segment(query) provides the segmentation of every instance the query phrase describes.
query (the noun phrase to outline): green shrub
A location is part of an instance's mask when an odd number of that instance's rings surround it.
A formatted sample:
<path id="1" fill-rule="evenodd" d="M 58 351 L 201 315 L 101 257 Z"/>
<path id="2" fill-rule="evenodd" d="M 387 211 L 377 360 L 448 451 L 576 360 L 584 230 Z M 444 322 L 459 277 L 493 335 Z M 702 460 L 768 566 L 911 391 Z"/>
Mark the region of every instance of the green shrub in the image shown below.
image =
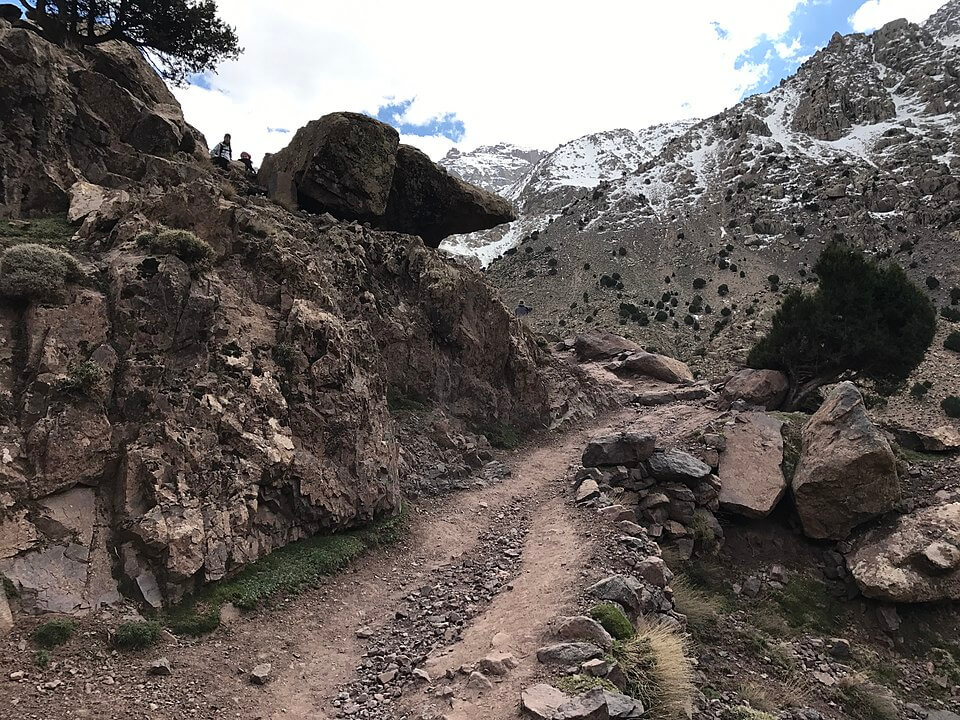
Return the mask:
<path id="1" fill-rule="evenodd" d="M 940 311 L 940 315 L 944 318 L 950 321 L 956 322 L 960 321 L 960 308 L 956 308 L 951 306 L 943 306 Z"/>
<path id="2" fill-rule="evenodd" d="M 69 368 L 67 375 L 58 381 L 58 389 L 63 392 L 91 397 L 106 379 L 106 373 L 100 366 L 90 360 Z"/>
<path id="3" fill-rule="evenodd" d="M 569 695 L 576 696 L 596 688 L 619 693 L 619 689 L 610 681 L 604 678 L 581 674 L 574 674 L 557 679 L 553 684 L 556 688 Z"/>
<path id="4" fill-rule="evenodd" d="M 43 648 L 52 648 L 66 643 L 72 635 L 75 629 L 75 623 L 69 620 L 58 619 L 44 622 L 35 629 L 33 635 L 34 641 Z"/>
<path id="5" fill-rule="evenodd" d="M 944 398 L 941 403 L 941 407 L 947 416 L 953 418 L 960 418 L 960 396 L 951 395 Z"/>
<path id="6" fill-rule="evenodd" d="M 49 666 L 51 660 L 51 656 L 48 650 L 44 649 L 39 649 L 34 654 L 34 664 L 39 668 L 43 669 Z"/>
<path id="7" fill-rule="evenodd" d="M 928 392 L 932 386 L 931 381 L 923 381 L 915 383 L 911 388 L 910 395 L 918 399 L 923 398 Z"/>
<path id="8" fill-rule="evenodd" d="M 288 370 L 293 369 L 295 348 L 292 344 L 285 342 L 280 342 L 273 346 L 271 353 L 274 361 L 280 366 Z"/>
<path id="9" fill-rule="evenodd" d="M 159 622 L 141 621 L 128 621 L 120 624 L 112 638 L 112 644 L 119 649 L 130 650 L 139 650 L 148 648 L 157 644 L 160 638 L 161 628 Z"/>
<path id="10" fill-rule="evenodd" d="M 624 641 L 633 637 L 636 631 L 632 623 L 618 606 L 611 603 L 600 603 L 590 608 L 589 615 L 596 621 L 616 640 Z"/>
<path id="11" fill-rule="evenodd" d="M 862 252 L 835 243 L 823 251 L 814 269 L 819 278 L 819 287 L 810 295 L 796 290 L 789 292 L 774 316 L 771 329 L 750 351 L 747 362 L 751 367 L 777 369 L 786 372 L 794 383 L 793 406 L 805 394 L 851 370 L 888 386 L 902 382 L 921 361 L 935 334 L 936 316 L 934 307 L 925 293 L 910 281 L 901 268 L 895 264 L 883 265 L 865 257 Z"/>
<path id="12" fill-rule="evenodd" d="M 31 301 L 57 301 L 63 298 L 67 282 L 78 278 L 80 274 L 79 264 L 69 253 L 39 244 L 27 243 L 13 246 L 6 250 L 0 258 L 0 293 L 8 297 Z"/>
<path id="13" fill-rule="evenodd" d="M 485 435 L 492 446 L 499 449 L 516 449 L 521 445 L 522 441 L 520 434 L 515 427 L 506 423 L 498 422 L 487 426 L 482 430 L 482 434 Z"/>
<path id="14" fill-rule="evenodd" d="M 162 226 L 154 230 L 142 232 L 136 239 L 138 245 L 158 254 L 170 254 L 175 255 L 188 264 L 197 268 L 205 267 L 213 259 L 215 252 L 211 246 L 191 231 L 170 229 Z"/>
<path id="15" fill-rule="evenodd" d="M 69 244 L 76 230 L 69 222 L 65 216 L 49 216 L 23 221 L 16 220 L 0 221 L 0 248 L 5 249 L 12 246 L 27 243 L 33 243 L 58 247 L 63 247 Z"/>
<path id="16" fill-rule="evenodd" d="M 955 331 L 950 333 L 944 341 L 944 348 L 956 352 L 960 352 L 960 332 Z"/>

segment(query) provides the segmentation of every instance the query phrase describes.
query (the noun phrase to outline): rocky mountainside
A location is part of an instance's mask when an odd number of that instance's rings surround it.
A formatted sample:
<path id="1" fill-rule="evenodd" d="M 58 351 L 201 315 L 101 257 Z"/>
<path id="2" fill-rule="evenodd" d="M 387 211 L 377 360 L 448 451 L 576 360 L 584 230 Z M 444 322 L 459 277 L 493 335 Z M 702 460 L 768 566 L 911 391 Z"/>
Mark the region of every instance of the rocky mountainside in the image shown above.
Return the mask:
<path id="1" fill-rule="evenodd" d="M 522 148 L 506 143 L 500 143 L 495 145 L 481 146 L 471 151 L 464 152 L 452 147 L 438 163 L 451 173 L 486 190 L 497 193 L 505 197 L 513 197 L 512 188 L 522 179 L 528 176 L 531 169 L 548 153 L 540 150 Z"/>
<path id="2" fill-rule="evenodd" d="M 960 4 L 953 0 L 922 26 L 896 20 L 873 34 L 837 35 L 780 86 L 706 120 L 631 133 L 616 131 L 582 138 L 544 158 L 511 195 L 522 212 L 518 221 L 493 233 L 449 240 L 451 251 L 478 255 L 488 266 L 488 276 L 514 304 L 521 299 L 536 309 L 530 320 L 538 329 L 560 336 L 585 327 L 612 328 L 674 353 L 712 372 L 736 366 L 766 324 L 784 290 L 812 281 L 809 269 L 825 243 L 838 237 L 878 255 L 894 257 L 941 307 L 955 301 L 960 279 L 957 200 L 960 195 L 960 57 L 955 50 Z M 945 395 L 960 377 L 950 354 L 935 350 L 920 374 L 936 374 L 935 396 Z"/>
<path id="3" fill-rule="evenodd" d="M 314 123 L 291 152 L 312 158 L 313 175 L 292 175 L 297 201 L 311 200 L 313 213 L 293 212 L 263 197 L 237 167 L 221 173 L 210 164 L 202 135 L 185 123 L 179 106 L 139 54 L 115 42 L 77 53 L 49 43 L 30 22 L 0 22 L 0 132 L 2 196 L 0 300 L 0 569 L 24 612 L 84 612 L 118 600 L 118 589 L 157 607 L 301 537 L 356 525 L 399 509 L 401 495 L 456 485 L 491 461 L 489 437 L 543 427 L 579 408 L 559 387 L 579 387 L 511 316 L 478 274 L 446 260 L 414 235 L 371 229 L 371 224 L 437 237 L 452 214 L 464 230 L 489 226 L 492 212 L 511 212 L 505 202 L 449 176 L 416 152 L 397 145 L 395 130 L 348 115 L 329 116 Z M 382 136 L 385 150 L 375 157 L 379 175 L 340 176 L 339 205 L 323 204 L 321 172 L 342 159 L 329 141 L 329 127 L 361 141 Z M 429 182 L 430 203 L 421 203 L 421 182 Z M 361 217 L 367 202 L 367 225 L 337 217 Z"/>

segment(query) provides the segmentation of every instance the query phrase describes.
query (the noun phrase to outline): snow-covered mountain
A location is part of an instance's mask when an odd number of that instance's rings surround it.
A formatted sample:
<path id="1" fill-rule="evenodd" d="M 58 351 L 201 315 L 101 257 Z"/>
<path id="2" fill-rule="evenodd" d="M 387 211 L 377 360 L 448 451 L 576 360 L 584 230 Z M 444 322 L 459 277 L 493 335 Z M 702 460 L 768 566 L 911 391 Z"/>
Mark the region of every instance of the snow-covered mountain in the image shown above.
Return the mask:
<path id="1" fill-rule="evenodd" d="M 510 303 L 523 299 L 539 308 L 530 319 L 539 329 L 559 335 L 586 326 L 611 328 L 687 356 L 703 357 L 720 348 L 713 361 L 728 362 L 749 346 L 786 289 L 811 280 L 809 269 L 825 243 L 839 236 L 876 254 L 895 255 L 919 283 L 926 285 L 939 306 L 950 302 L 949 291 L 960 284 L 960 2 L 952 0 L 921 26 L 896 20 L 872 34 L 838 35 L 772 92 L 756 95 L 710 118 L 638 131 L 616 130 L 581 137 L 543 157 L 519 183 L 503 192 L 518 204 L 520 218 L 505 229 L 451 239 L 445 246 L 454 253 L 479 257 Z"/>
<path id="2" fill-rule="evenodd" d="M 530 173 L 533 168 L 547 152 L 541 150 L 521 148 L 507 143 L 502 143 L 495 145 L 482 146 L 465 153 L 453 147 L 438 163 L 448 171 L 466 181 L 493 192 L 509 197 L 509 190 Z"/>

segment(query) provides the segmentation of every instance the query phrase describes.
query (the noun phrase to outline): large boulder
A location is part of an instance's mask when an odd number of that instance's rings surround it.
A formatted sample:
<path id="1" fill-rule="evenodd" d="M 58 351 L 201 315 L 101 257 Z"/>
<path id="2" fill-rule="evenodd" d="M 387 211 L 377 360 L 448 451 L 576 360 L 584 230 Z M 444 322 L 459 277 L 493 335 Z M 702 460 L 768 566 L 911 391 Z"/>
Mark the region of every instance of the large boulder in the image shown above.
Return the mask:
<path id="1" fill-rule="evenodd" d="M 515 219 L 516 215 L 510 203 L 501 197 L 465 182 L 449 174 L 418 149 L 401 144 L 397 152 L 393 183 L 384 216 L 377 221 L 378 226 L 385 229 L 419 235 L 429 247 L 437 248 L 444 237 L 455 234 L 461 234 L 488 229 Z"/>
<path id="2" fill-rule="evenodd" d="M 582 333 L 574 338 L 574 350 L 580 361 L 607 360 L 616 358 L 626 353 L 641 353 L 645 350 L 635 342 L 611 333 Z"/>
<path id="3" fill-rule="evenodd" d="M 869 533 L 859 540 L 854 550 L 847 558 L 850 571 L 864 595 L 881 600 L 899 603 L 909 603 L 948 600 L 960 600 L 960 502 L 919 509 Z"/>
<path id="4" fill-rule="evenodd" d="M 729 401 L 740 399 L 751 405 L 763 407 L 768 410 L 773 410 L 779 408 L 786 397 L 789 387 L 788 379 L 783 373 L 775 370 L 765 370 L 745 369 L 736 373 L 725 383 L 722 393 L 724 398 Z"/>
<path id="5" fill-rule="evenodd" d="M 357 113 L 339 112 L 329 114 L 311 122 L 298 130 L 290 144 L 280 151 L 265 157 L 259 172 L 259 178 L 271 197 L 312 212 L 329 212 L 339 218 L 370 220 L 384 215 L 394 178 L 399 137 L 395 129 L 368 116 Z"/>
<path id="6" fill-rule="evenodd" d="M 782 421 L 766 414 L 757 412 L 740 414 L 733 425 L 725 434 L 725 448 L 720 457 L 719 476 L 721 483 L 719 499 L 722 508 L 751 518 L 762 518 L 770 514 L 785 493 L 787 484 L 781 468 L 783 457 Z"/>
<path id="7" fill-rule="evenodd" d="M 707 477 L 711 474 L 711 467 L 697 458 L 683 451 L 675 449 L 670 449 L 660 452 L 655 452 L 648 458 L 647 465 L 651 476 L 660 481 L 674 481 L 689 482 Z"/>
<path id="8" fill-rule="evenodd" d="M 868 418 L 861 395 L 853 383 L 844 382 L 837 385 L 818 411 L 811 418 L 802 431 L 802 451 L 793 481 L 793 494 L 804 532 L 810 538 L 840 540 L 846 538 L 853 528 L 892 509 L 901 500 L 895 457 L 886 439 Z"/>
<path id="9" fill-rule="evenodd" d="M 637 376 L 645 376 L 665 382 L 675 384 L 694 381 L 694 377 L 689 367 L 683 362 L 670 357 L 654 353 L 641 351 L 630 353 L 623 358 L 608 365 L 608 369 L 620 375 Z"/>
<path id="10" fill-rule="evenodd" d="M 587 445 L 582 456 L 582 464 L 586 467 L 622 466 L 636 467 L 653 454 L 656 444 L 655 436 L 647 433 L 624 432 L 606 435 L 593 438 Z"/>
<path id="11" fill-rule="evenodd" d="M 300 128 L 289 145 L 277 153 L 266 156 L 259 172 L 259 182 L 267 188 L 270 197 L 290 209 L 300 208 L 316 214 L 327 212 L 340 219 L 367 221 L 382 229 L 420 235 L 428 246 L 436 248 L 445 236 L 484 230 L 515 219 L 514 209 L 506 200 L 452 176 L 415 148 L 399 144 L 399 135 L 392 127 L 366 115 L 346 112 L 328 114 Z"/>

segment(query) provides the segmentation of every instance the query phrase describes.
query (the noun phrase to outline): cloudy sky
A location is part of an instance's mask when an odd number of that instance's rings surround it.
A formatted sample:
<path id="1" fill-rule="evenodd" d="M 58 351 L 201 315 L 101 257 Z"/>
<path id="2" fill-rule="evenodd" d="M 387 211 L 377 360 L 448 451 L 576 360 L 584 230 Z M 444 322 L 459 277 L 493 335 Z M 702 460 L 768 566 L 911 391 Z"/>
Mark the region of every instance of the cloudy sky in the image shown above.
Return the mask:
<path id="1" fill-rule="evenodd" d="M 736 103 L 743 96 L 769 89 L 828 41 L 833 32 L 868 32 L 899 16 L 920 22 L 945 0 L 577 0 L 487 0 L 483 2 L 356 0 L 341 2 L 272 0 L 267 11 L 262 0 L 220 0 L 221 15 L 236 27 L 245 51 L 238 61 L 227 63 L 176 91 L 188 119 L 205 133 L 212 145 L 226 131 L 233 133 L 235 154 L 247 149 L 255 159 L 284 146 L 298 127 L 328 112 L 349 109 L 377 116 L 399 128 L 405 140 L 438 158 L 454 145 L 464 149 L 501 141 L 545 149 L 590 132 L 617 127 L 635 128 L 690 117 L 706 117 Z"/>

